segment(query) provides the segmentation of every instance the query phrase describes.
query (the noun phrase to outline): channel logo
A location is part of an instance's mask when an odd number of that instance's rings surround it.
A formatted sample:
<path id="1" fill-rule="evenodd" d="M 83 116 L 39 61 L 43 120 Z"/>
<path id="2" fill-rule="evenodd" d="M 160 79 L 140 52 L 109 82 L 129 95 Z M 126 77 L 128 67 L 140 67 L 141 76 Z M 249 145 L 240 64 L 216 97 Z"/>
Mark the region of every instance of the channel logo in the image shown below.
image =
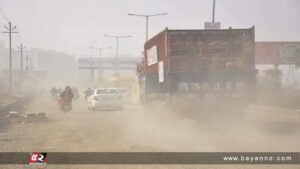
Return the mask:
<path id="1" fill-rule="evenodd" d="M 29 160 L 29 164 L 47 164 L 48 160 L 47 157 L 47 153 L 43 153 L 33 152 L 35 153 L 30 153 Z"/>

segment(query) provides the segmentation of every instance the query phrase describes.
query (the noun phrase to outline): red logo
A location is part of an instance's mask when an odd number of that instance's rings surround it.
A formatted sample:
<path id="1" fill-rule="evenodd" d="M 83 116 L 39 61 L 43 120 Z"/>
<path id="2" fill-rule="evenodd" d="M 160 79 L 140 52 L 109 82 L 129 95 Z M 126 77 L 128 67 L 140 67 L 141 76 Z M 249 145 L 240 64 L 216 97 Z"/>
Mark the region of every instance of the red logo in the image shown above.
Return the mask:
<path id="1" fill-rule="evenodd" d="M 30 153 L 29 160 L 29 164 L 40 164 L 47 163 L 48 161 L 47 157 L 47 153 L 41 153 L 33 152 L 35 153 Z"/>

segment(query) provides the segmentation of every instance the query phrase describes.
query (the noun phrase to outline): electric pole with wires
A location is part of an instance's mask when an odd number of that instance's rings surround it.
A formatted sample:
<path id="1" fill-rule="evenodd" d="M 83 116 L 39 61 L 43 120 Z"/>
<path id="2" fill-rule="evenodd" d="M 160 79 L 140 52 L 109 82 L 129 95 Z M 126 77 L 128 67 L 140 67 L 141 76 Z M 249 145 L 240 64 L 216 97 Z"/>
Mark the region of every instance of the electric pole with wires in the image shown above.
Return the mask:
<path id="1" fill-rule="evenodd" d="M 9 89 L 11 93 L 13 92 L 12 71 L 12 33 L 19 33 L 14 31 L 16 28 L 16 26 L 13 26 L 12 28 L 12 24 L 10 21 L 8 24 L 8 28 L 6 25 L 4 26 L 7 31 L 2 33 L 8 33 L 9 35 Z"/>
<path id="2" fill-rule="evenodd" d="M 16 47 L 20 49 L 20 70 L 23 71 L 23 54 L 25 48 L 26 48 L 21 42 L 20 46 Z"/>

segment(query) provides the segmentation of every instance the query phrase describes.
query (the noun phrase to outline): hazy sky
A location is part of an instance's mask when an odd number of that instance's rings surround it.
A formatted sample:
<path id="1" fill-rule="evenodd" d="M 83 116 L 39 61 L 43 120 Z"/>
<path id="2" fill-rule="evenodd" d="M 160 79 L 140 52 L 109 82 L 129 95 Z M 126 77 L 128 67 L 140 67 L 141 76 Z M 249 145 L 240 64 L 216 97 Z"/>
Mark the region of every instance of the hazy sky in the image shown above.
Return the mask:
<path id="1" fill-rule="evenodd" d="M 53 49 L 70 53 L 79 56 L 86 54 L 97 53 L 89 48 L 89 46 L 104 47 L 112 46 L 113 49 L 105 51 L 104 55 L 113 55 L 115 52 L 115 39 L 104 38 L 102 34 L 123 35 L 131 35 L 134 37 L 127 39 L 121 39 L 119 45 L 119 51 L 120 55 L 124 54 L 136 56 L 140 55 L 145 39 L 145 19 L 140 17 L 131 17 L 126 15 L 129 13 L 150 14 L 154 13 L 167 12 L 169 15 L 150 18 L 149 27 L 149 38 L 162 30 L 166 27 L 170 29 L 202 29 L 205 21 L 211 21 L 212 0 L 0 0 L 0 6 L 7 16 L 18 28 L 19 34 L 14 36 L 14 47 L 22 41 L 28 48 L 40 48 Z M 235 28 L 256 26 L 256 40 L 263 41 L 300 41 L 300 0 L 216 0 L 216 21 L 222 22 L 222 28 L 227 28 L 231 26 Z M 0 41 L 4 41 L 7 45 L 8 34 L 0 34 Z M 0 15 L 0 23 L 5 25 L 5 20 Z M 3 25 L 0 31 L 4 30 Z"/>

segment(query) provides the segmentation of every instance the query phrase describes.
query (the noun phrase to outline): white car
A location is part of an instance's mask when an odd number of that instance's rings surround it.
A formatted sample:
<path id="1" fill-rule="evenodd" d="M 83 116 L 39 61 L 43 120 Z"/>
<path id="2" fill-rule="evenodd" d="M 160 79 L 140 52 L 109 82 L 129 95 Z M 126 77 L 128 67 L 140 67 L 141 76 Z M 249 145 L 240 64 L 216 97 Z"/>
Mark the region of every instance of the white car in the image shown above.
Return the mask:
<path id="1" fill-rule="evenodd" d="M 123 99 L 122 95 L 118 89 L 116 88 L 97 88 L 99 89 L 95 89 L 93 94 L 90 96 L 89 96 L 87 100 L 88 104 L 89 110 L 106 109 L 117 109 L 122 110 L 123 108 Z"/>

